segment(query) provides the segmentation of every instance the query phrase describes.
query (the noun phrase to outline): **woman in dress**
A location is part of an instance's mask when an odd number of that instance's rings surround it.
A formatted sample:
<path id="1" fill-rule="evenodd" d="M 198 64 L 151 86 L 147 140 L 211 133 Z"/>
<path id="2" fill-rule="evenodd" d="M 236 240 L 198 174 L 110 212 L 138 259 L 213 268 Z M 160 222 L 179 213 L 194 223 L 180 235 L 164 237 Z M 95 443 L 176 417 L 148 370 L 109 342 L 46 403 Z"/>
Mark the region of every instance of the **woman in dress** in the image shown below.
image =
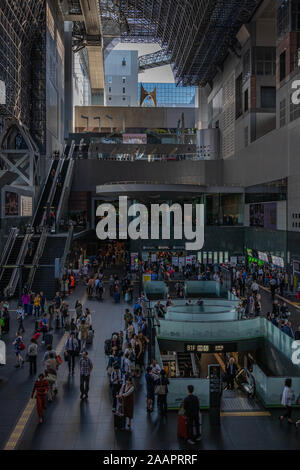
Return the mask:
<path id="1" fill-rule="evenodd" d="M 133 417 L 134 409 L 134 387 L 131 378 L 128 378 L 125 383 L 126 384 L 123 384 L 117 397 L 120 401 L 122 405 L 122 413 L 123 413 L 125 417 L 125 422 L 127 417 L 128 419 L 128 428 L 130 429 L 131 425 L 131 421 Z M 126 427 L 126 422 L 125 425 Z"/>

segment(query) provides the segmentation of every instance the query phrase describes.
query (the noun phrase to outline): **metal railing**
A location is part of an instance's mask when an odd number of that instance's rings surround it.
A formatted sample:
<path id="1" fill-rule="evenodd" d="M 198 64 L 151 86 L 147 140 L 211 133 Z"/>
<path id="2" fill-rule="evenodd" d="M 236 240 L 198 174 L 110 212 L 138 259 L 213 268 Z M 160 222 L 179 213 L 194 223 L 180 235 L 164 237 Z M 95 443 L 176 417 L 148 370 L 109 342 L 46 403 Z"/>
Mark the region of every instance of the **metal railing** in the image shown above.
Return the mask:
<path id="1" fill-rule="evenodd" d="M 64 274 L 64 270 L 67 258 L 70 248 L 73 237 L 74 228 L 72 224 L 69 229 L 67 238 L 64 250 L 64 252 L 60 260 L 60 274 L 59 279 L 63 279 L 62 278 Z"/>
<path id="2" fill-rule="evenodd" d="M 19 268 L 15 267 L 14 269 L 8 285 L 7 286 L 4 291 L 7 296 L 13 296 L 15 292 L 19 278 L 20 274 Z M 16 261 L 16 265 L 18 266 L 22 266 L 28 250 L 28 246 L 33 234 L 30 233 L 25 235 L 21 248 Z"/>
<path id="3" fill-rule="evenodd" d="M 15 227 L 12 227 L 10 230 L 4 249 L 1 255 L 0 264 L 2 266 L 6 264 L 6 261 L 10 253 L 13 246 L 14 242 L 17 237 L 19 233 L 19 229 Z M 1 271 L 0 278 L 1 278 L 3 273 Z"/>
<path id="4" fill-rule="evenodd" d="M 64 205 L 67 198 L 70 192 L 71 188 L 72 179 L 74 170 L 74 161 L 73 156 L 75 145 L 75 141 L 72 141 L 69 153 L 67 158 L 69 161 L 68 167 L 64 183 L 63 182 L 63 187 L 58 206 L 56 214 L 56 219 L 57 223 L 59 222 Z"/>

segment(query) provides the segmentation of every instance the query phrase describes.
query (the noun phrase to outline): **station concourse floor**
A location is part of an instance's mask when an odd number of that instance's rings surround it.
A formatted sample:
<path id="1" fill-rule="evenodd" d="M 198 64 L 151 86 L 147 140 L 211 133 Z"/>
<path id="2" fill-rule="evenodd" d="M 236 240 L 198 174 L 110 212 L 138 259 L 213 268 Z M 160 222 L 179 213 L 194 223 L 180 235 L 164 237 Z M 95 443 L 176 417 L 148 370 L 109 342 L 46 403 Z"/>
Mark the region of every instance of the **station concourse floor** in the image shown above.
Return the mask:
<path id="1" fill-rule="evenodd" d="M 226 416 L 221 417 L 221 426 L 211 426 L 208 411 L 203 411 L 203 437 L 201 442 L 194 446 L 189 445 L 177 438 L 177 411 L 169 411 L 167 417 L 160 417 L 156 410 L 148 417 L 146 410 L 146 403 L 143 379 L 136 383 L 134 418 L 131 431 L 114 431 L 108 380 L 106 373 L 106 358 L 104 354 L 104 341 L 111 336 L 112 331 L 120 331 L 123 327 L 123 315 L 126 303 L 116 304 L 107 295 L 103 303 L 87 300 L 84 286 L 78 286 L 74 294 L 66 300 L 72 309 L 77 298 L 83 300 L 85 307 L 89 307 L 92 312 L 93 324 L 95 331 L 94 343 L 87 349 L 95 367 L 91 375 L 89 397 L 87 401 L 80 401 L 78 360 L 74 377 L 68 375 L 68 368 L 66 362 L 60 367 L 58 382 L 58 395 L 53 403 L 49 403 L 45 415 L 45 421 L 41 426 L 33 421 L 26 429 L 18 448 L 24 450 L 192 450 L 300 450 L 300 431 L 293 426 L 279 421 L 280 410 L 271 410 L 269 416 L 244 415 Z M 7 343 L 8 353 L 8 364 L 0 369 L 0 447 L 3 448 L 29 399 L 34 379 L 29 376 L 27 362 L 22 369 L 14 369 L 14 355 L 10 346 L 13 340 L 15 328 L 14 312 L 11 312 L 12 326 Z M 26 318 L 25 323 L 26 332 L 24 336 L 27 345 L 32 333 L 34 320 Z M 55 333 L 54 346 L 61 340 L 62 332 Z M 42 371 L 41 362 L 45 347 L 41 346 L 38 362 Z M 294 416 L 300 418 L 300 411 L 294 410 Z M 268 293 L 262 299 L 268 302 Z"/>

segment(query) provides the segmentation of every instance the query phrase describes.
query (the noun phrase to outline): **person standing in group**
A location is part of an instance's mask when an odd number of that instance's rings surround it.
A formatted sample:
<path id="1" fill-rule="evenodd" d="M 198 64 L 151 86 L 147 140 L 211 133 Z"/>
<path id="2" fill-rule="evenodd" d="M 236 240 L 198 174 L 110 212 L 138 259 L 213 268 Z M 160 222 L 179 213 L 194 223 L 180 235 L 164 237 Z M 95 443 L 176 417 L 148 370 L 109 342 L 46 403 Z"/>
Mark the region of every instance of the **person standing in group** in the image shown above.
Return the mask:
<path id="1" fill-rule="evenodd" d="M 80 324 L 78 329 L 79 331 L 78 337 L 80 341 L 80 349 L 82 353 L 85 350 L 87 338 L 88 338 L 88 334 L 89 328 L 85 321 L 85 319 L 83 319 Z"/>
<path id="2" fill-rule="evenodd" d="M 71 332 L 71 333 L 65 344 L 65 350 L 67 354 L 68 366 L 69 370 L 69 374 L 74 374 L 75 366 L 75 359 L 79 346 L 79 344 L 75 336 L 74 332 Z"/>
<path id="3" fill-rule="evenodd" d="M 92 371 L 93 367 L 92 361 L 88 358 L 88 353 L 85 351 L 83 351 L 82 356 L 79 363 L 80 369 L 80 393 L 81 391 L 80 399 L 88 398 L 89 387 L 90 375 Z"/>
<path id="4" fill-rule="evenodd" d="M 130 377 L 126 380 L 125 384 L 123 384 L 117 397 L 120 401 L 122 409 L 122 412 L 126 420 L 127 417 L 128 419 L 128 428 L 130 429 L 131 425 L 131 421 L 133 417 L 134 411 L 134 387 L 132 381 Z"/>
<path id="5" fill-rule="evenodd" d="M 25 329 L 23 324 L 24 318 L 24 312 L 22 306 L 23 305 L 19 305 L 19 306 L 16 313 L 17 313 L 18 331 L 21 333 L 25 333 Z"/>
<path id="6" fill-rule="evenodd" d="M 39 294 L 37 294 L 34 298 L 34 314 L 37 319 L 40 315 L 41 303 L 40 304 L 41 300 Z"/>
<path id="7" fill-rule="evenodd" d="M 166 378 L 166 373 L 164 369 L 163 368 L 160 372 L 160 376 L 155 382 L 155 393 L 158 397 L 157 402 L 157 404 L 160 410 L 161 415 L 166 415 L 167 413 L 167 401 L 168 387 L 169 381 L 167 377 Z"/>
<path id="8" fill-rule="evenodd" d="M 154 402 L 155 398 L 154 391 L 154 386 L 155 380 L 153 376 L 151 367 L 149 365 L 146 370 L 145 379 L 146 379 L 147 395 L 147 412 L 152 412 L 154 407 Z"/>
<path id="9" fill-rule="evenodd" d="M 43 315 L 45 311 L 45 307 L 46 299 L 44 295 L 43 291 L 41 291 L 39 297 L 40 295 L 40 302 L 41 310 L 41 314 Z"/>
<path id="10" fill-rule="evenodd" d="M 200 414 L 199 399 L 193 394 L 194 390 L 193 385 L 188 385 L 188 396 L 184 400 L 184 405 L 185 415 L 187 418 L 188 438 L 187 442 L 190 444 L 195 444 L 195 441 L 201 441 L 199 414 Z M 195 426 L 196 435 L 194 436 L 193 430 Z"/>
<path id="11" fill-rule="evenodd" d="M 120 370 L 119 364 L 120 363 L 117 362 L 113 363 L 113 369 L 110 376 L 110 380 L 112 396 L 112 402 L 113 400 L 112 407 L 112 411 L 115 412 L 116 410 L 117 400 L 117 396 L 119 392 L 122 385 L 122 374 Z"/>
<path id="12" fill-rule="evenodd" d="M 40 424 L 43 423 L 43 412 L 46 407 L 46 400 L 47 394 L 49 387 L 48 381 L 45 378 L 44 374 L 39 374 L 39 376 L 34 385 L 32 393 L 31 398 L 36 398 L 37 407 L 37 411 L 39 416 L 39 420 Z"/>
<path id="13" fill-rule="evenodd" d="M 53 325 L 54 318 L 55 312 L 55 303 L 53 300 L 49 305 L 47 311 L 48 309 L 49 319 L 49 331 L 53 329 L 52 325 Z"/>
<path id="14" fill-rule="evenodd" d="M 31 338 L 31 342 L 29 346 L 28 347 L 27 353 L 29 360 L 30 368 L 30 372 L 29 370 L 30 375 L 35 374 L 36 374 L 37 370 L 37 360 L 38 346 L 35 340 Z"/>
<path id="15" fill-rule="evenodd" d="M 291 387 L 292 383 L 292 380 L 288 377 L 285 381 L 284 391 L 283 389 L 281 404 L 285 407 L 286 410 L 284 414 L 280 416 L 279 420 L 283 421 L 285 417 L 286 418 L 287 418 L 289 423 L 292 425 L 293 421 L 291 417 L 292 409 L 292 404 L 295 398 L 294 392 L 293 391 Z"/>
<path id="16" fill-rule="evenodd" d="M 228 364 L 226 368 L 226 376 L 227 386 L 229 390 L 234 390 L 234 381 L 236 374 L 237 370 L 237 366 L 236 365 L 233 357 L 230 357 Z"/>
<path id="17" fill-rule="evenodd" d="M 25 349 L 25 345 L 24 345 L 22 337 L 18 331 L 16 334 L 16 338 L 13 343 L 14 349 L 17 359 L 17 363 L 15 366 L 16 368 L 21 367 L 23 367 L 25 361 L 24 360 L 21 354 L 21 351 Z"/>

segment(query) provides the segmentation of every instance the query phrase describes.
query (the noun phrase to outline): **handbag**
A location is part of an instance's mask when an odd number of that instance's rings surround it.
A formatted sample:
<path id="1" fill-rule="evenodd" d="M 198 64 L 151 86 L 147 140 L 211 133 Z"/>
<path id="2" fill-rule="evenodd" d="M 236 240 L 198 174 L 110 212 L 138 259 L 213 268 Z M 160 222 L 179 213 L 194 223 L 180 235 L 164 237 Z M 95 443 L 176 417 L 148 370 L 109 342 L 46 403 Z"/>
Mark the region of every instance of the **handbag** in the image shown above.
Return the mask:
<path id="1" fill-rule="evenodd" d="M 162 395 L 166 394 L 166 385 L 164 385 L 161 383 L 157 385 L 156 384 L 154 391 L 155 395 Z"/>
<path id="2" fill-rule="evenodd" d="M 23 341 L 20 345 L 20 350 L 25 350 L 26 347 L 24 342 Z"/>
<path id="3" fill-rule="evenodd" d="M 68 356 L 69 357 L 68 353 L 65 349 L 64 354 L 64 359 L 67 363 L 68 360 Z"/>

